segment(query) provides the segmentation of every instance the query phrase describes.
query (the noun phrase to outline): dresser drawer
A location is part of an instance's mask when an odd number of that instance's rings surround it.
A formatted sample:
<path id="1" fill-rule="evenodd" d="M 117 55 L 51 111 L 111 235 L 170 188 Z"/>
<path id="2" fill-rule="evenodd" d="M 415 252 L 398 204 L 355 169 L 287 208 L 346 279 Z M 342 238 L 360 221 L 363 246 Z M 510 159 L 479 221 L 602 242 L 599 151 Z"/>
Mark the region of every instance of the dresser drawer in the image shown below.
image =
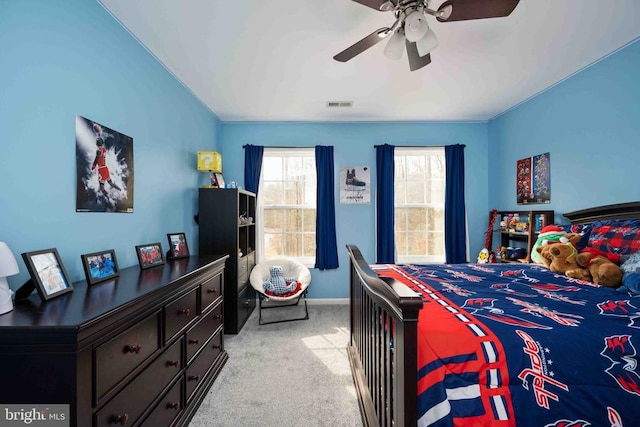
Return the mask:
<path id="1" fill-rule="evenodd" d="M 114 386 L 137 367 L 160 347 L 159 331 L 160 313 L 158 312 L 107 342 L 95 348 L 95 392 L 98 400 Z"/>
<path id="2" fill-rule="evenodd" d="M 201 352 L 187 369 L 186 374 L 186 391 L 187 401 L 189 401 L 193 393 L 204 378 L 209 369 L 216 359 L 220 354 L 222 350 L 222 331 L 220 331 L 206 345 Z"/>
<path id="3" fill-rule="evenodd" d="M 202 284 L 200 289 L 201 295 L 201 303 L 202 311 L 204 311 L 212 304 L 216 301 L 220 299 L 222 295 L 222 276 L 221 274 L 212 278 L 206 282 Z"/>
<path id="4" fill-rule="evenodd" d="M 182 408 L 182 388 L 184 380 L 180 379 L 167 393 L 159 402 L 150 414 L 141 425 L 147 427 L 169 426 L 180 412 Z"/>
<path id="5" fill-rule="evenodd" d="M 165 306 L 165 342 L 169 341 L 177 333 L 181 330 L 198 315 L 197 308 L 197 295 L 199 288 L 197 288 L 173 302 Z"/>
<path id="6" fill-rule="evenodd" d="M 186 333 L 186 347 L 187 361 L 188 363 L 191 359 L 211 336 L 222 324 L 222 310 L 223 304 L 220 303 L 210 312 L 205 315 L 203 315 L 201 320 Z"/>
<path id="7" fill-rule="evenodd" d="M 101 410 L 96 415 L 96 426 L 108 426 L 116 424 L 122 424 L 133 425 L 140 416 L 160 393 L 181 370 L 181 347 L 182 343 L 180 339 L 163 353 L 127 386 L 121 391 Z"/>

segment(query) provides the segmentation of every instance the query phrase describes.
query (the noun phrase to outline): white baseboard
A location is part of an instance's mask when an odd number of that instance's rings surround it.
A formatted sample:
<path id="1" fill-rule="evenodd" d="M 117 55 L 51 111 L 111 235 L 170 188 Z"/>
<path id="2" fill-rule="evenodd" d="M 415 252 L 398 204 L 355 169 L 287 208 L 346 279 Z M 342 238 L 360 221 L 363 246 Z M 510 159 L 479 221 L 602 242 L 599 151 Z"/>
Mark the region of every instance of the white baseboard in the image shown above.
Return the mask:
<path id="1" fill-rule="evenodd" d="M 348 305 L 349 303 L 349 298 L 308 298 L 306 302 L 310 305 Z"/>

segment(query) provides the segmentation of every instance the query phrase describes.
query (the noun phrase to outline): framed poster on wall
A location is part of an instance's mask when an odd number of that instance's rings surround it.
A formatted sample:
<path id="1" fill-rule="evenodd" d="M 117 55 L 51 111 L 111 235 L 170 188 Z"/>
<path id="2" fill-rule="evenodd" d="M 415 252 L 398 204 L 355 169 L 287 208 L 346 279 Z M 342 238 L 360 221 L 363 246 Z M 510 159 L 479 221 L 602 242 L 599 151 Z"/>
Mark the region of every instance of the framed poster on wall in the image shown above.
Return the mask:
<path id="1" fill-rule="evenodd" d="M 340 204 L 370 204 L 370 196 L 371 192 L 370 185 L 370 171 L 368 167 L 364 166 L 365 167 L 351 167 L 341 168 L 340 173 Z"/>
<path id="2" fill-rule="evenodd" d="M 516 166 L 516 188 L 517 204 L 531 204 L 550 203 L 550 153 L 545 153 L 534 156 L 518 160 Z"/>

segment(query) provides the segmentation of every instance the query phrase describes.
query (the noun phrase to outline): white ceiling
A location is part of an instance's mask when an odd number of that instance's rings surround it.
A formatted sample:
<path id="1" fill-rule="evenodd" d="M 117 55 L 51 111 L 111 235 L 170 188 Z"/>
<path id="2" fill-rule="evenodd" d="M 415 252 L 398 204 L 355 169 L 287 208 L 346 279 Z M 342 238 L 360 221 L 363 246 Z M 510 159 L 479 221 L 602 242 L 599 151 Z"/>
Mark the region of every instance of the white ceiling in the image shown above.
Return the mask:
<path id="1" fill-rule="evenodd" d="M 483 121 L 493 118 L 634 40 L 640 36 L 640 0 L 522 0 L 510 17 L 441 23 L 430 17 L 429 23 L 441 43 L 431 54 L 432 64 L 410 73 L 406 54 L 397 62 L 384 57 L 385 40 L 345 63 L 333 61 L 333 56 L 378 28 L 392 26 L 394 19 L 392 12 L 381 12 L 348 0 L 98 0 L 187 87 L 223 121 Z M 326 101 L 354 101 L 353 108 L 328 109 Z M 432 0 L 430 7 L 435 10 L 445 0 Z"/>

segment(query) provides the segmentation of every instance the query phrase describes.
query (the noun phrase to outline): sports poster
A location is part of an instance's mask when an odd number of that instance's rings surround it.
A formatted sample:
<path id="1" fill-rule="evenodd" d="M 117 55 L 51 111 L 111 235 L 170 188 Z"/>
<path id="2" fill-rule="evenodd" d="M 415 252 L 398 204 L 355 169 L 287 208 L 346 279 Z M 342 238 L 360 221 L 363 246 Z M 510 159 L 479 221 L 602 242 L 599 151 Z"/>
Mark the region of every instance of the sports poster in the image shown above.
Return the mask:
<path id="1" fill-rule="evenodd" d="M 370 185 L 371 184 L 369 167 L 351 167 L 341 168 L 340 173 L 340 204 L 370 204 L 370 196 L 371 192 Z"/>
<path id="2" fill-rule="evenodd" d="M 76 153 L 77 185 L 76 212 L 106 212 L 133 213 L 133 187 L 134 180 L 133 157 L 133 138 L 113 130 L 99 123 L 80 116 L 76 116 Z"/>
<path id="3" fill-rule="evenodd" d="M 550 203 L 550 152 L 518 160 L 516 167 L 516 186 L 517 204 L 525 204 Z"/>

